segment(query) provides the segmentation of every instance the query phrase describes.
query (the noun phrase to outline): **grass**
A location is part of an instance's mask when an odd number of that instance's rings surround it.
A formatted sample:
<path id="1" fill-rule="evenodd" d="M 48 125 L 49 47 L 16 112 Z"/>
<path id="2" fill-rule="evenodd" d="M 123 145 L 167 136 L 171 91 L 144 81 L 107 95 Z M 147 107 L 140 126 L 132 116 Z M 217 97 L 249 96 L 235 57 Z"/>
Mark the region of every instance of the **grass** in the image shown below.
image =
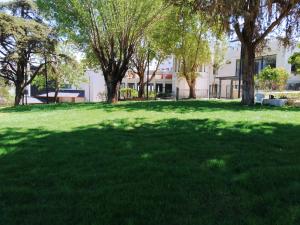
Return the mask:
<path id="1" fill-rule="evenodd" d="M 276 108 L 256 106 L 252 108 L 241 106 L 236 102 L 209 101 L 188 101 L 184 102 L 135 102 L 121 103 L 113 106 L 104 104 L 72 104 L 10 108 L 0 108 L 0 225 L 117 225 L 265 225 L 293 225 L 300 224 L 300 108 Z"/>

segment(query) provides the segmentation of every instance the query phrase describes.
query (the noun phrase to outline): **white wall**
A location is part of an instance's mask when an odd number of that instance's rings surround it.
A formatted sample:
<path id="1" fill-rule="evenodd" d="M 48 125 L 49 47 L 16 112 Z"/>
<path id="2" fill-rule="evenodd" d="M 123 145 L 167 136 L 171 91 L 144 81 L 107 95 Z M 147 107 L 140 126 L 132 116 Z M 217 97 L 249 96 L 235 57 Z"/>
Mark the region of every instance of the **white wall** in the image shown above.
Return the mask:
<path id="1" fill-rule="evenodd" d="M 106 100 L 101 97 L 106 93 L 106 89 L 104 77 L 101 71 L 87 70 L 85 74 L 86 80 L 86 82 L 81 84 L 79 89 L 84 90 L 85 92 L 85 101 L 90 102 L 97 102 Z M 102 95 L 99 94 L 102 93 Z"/>

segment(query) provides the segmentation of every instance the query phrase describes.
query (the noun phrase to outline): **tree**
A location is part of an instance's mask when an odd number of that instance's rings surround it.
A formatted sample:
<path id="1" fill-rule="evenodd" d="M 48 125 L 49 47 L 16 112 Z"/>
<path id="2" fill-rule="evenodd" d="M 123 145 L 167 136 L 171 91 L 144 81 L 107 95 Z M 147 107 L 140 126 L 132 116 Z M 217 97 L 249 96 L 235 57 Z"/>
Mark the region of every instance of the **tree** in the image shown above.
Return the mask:
<path id="1" fill-rule="evenodd" d="M 173 21 L 173 26 L 177 27 L 178 39 L 177 43 L 174 47 L 174 54 L 176 58 L 177 62 L 179 66 L 179 76 L 185 78 L 189 87 L 189 98 L 196 98 L 196 92 L 195 87 L 198 74 L 199 67 L 206 63 L 210 61 L 211 52 L 209 46 L 208 35 L 209 27 L 207 22 L 205 16 L 199 13 L 192 15 L 190 9 L 183 7 L 179 7 L 175 9 Z"/>
<path id="2" fill-rule="evenodd" d="M 288 62 L 293 66 L 294 66 L 296 71 L 295 71 L 298 75 L 300 72 L 300 52 L 296 52 L 290 57 Z"/>
<path id="3" fill-rule="evenodd" d="M 97 1 L 89 0 L 74 0 L 70 1 L 64 0 L 58 1 L 38 0 L 39 6 L 50 16 L 56 20 L 61 29 L 68 37 L 81 44 L 87 52 L 91 53 L 101 67 L 105 80 L 107 88 L 107 102 L 113 103 L 118 101 L 118 92 L 119 86 L 129 67 L 130 60 L 134 53 L 136 47 L 140 41 L 146 29 L 150 27 L 154 21 L 158 19 L 164 6 L 162 0 L 101 0 Z"/>
<path id="4" fill-rule="evenodd" d="M 299 30 L 300 1 L 298 0 L 216 0 L 209 1 L 201 0 L 192 1 L 188 0 L 173 0 L 176 4 L 184 2 L 192 2 L 189 6 L 202 12 L 209 12 L 213 15 L 215 19 L 219 19 L 223 21 L 223 26 L 227 31 L 234 30 L 236 35 L 241 43 L 242 55 L 241 61 L 243 74 L 242 77 L 243 83 L 242 104 L 249 105 L 254 105 L 254 86 L 255 64 L 255 55 L 257 48 L 264 44 L 266 39 L 271 33 L 276 36 L 286 45 L 293 39 L 293 35 Z"/>
<path id="5" fill-rule="evenodd" d="M 152 60 L 157 59 L 156 68 L 152 72 L 151 76 L 148 81 L 149 82 L 154 78 L 159 67 L 163 59 L 159 54 L 154 54 L 157 52 L 153 52 L 156 50 L 150 49 L 149 45 L 145 41 L 141 41 L 140 45 L 137 46 L 134 53 L 132 58 L 131 59 L 131 69 L 134 73 L 138 75 L 139 79 L 139 83 L 138 84 L 139 88 L 138 93 L 138 97 L 141 98 L 144 96 L 145 88 L 147 81 L 145 81 L 145 75 L 148 65 Z"/>
<path id="6" fill-rule="evenodd" d="M 40 72 L 39 76 L 33 81 L 33 84 L 37 86 L 40 89 L 44 89 L 46 83 L 44 74 L 46 69 L 47 68 L 50 87 L 52 87 L 55 93 L 54 98 L 54 102 L 57 102 L 58 93 L 60 89 L 67 85 L 77 86 L 84 81 L 84 69 L 82 64 L 76 61 L 75 56 L 70 49 L 74 47 L 73 45 L 61 44 L 56 47 L 55 52 L 48 54 L 47 59 L 48 57 L 47 63 L 48 62 L 46 66 L 44 65 Z"/>
<path id="7" fill-rule="evenodd" d="M 289 78 L 289 73 L 283 68 L 272 68 L 269 66 L 268 66 L 265 68 L 258 74 L 256 79 L 258 87 L 265 90 L 284 90 L 287 84 L 288 76 Z"/>
<path id="8" fill-rule="evenodd" d="M 46 48 L 46 42 L 47 44 L 47 52 L 50 48 L 50 42 L 51 30 L 42 22 L 42 18 L 39 16 L 34 3 L 28 0 L 18 0 L 16 1 L 12 1 L 0 4 L 0 77 L 4 78 L 5 80 L 14 84 L 15 88 L 15 105 L 19 105 L 24 93 L 24 91 L 28 85 L 32 82 L 43 66 L 43 62 L 41 59 L 42 55 Z"/>
<path id="9" fill-rule="evenodd" d="M 168 57 L 174 53 L 174 48 L 178 39 L 178 30 L 174 24 L 172 13 L 174 13 L 174 7 L 170 7 L 162 13 L 162 18 L 153 25 L 144 35 L 143 40 L 139 43 L 133 56 L 131 60 L 133 67 L 133 71 L 138 75 L 140 79 L 139 84 L 139 97 L 142 97 L 144 94 L 145 86 L 147 83 L 147 79 L 145 82 L 145 74 L 147 69 L 148 63 L 148 55 L 149 57 L 149 61 L 154 61 L 156 65 L 152 72 L 150 76 L 149 81 L 153 80 L 158 70 L 161 63 Z"/>

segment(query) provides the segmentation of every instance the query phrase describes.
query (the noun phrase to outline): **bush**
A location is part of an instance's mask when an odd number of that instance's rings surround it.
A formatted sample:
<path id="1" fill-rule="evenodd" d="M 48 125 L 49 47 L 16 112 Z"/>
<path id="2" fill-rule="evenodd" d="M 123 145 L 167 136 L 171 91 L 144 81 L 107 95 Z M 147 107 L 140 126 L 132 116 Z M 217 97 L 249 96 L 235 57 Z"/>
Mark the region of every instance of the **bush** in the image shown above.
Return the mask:
<path id="1" fill-rule="evenodd" d="M 257 86 L 262 89 L 267 90 L 284 90 L 287 84 L 287 79 L 288 81 L 289 74 L 285 69 L 281 68 L 272 68 L 269 66 L 265 68 L 257 75 L 256 82 Z"/>
<path id="2" fill-rule="evenodd" d="M 134 98 L 138 97 L 138 91 L 134 89 L 130 88 L 122 88 L 121 90 L 120 88 L 120 93 L 121 97 L 126 98 L 124 99 L 130 98 Z"/>

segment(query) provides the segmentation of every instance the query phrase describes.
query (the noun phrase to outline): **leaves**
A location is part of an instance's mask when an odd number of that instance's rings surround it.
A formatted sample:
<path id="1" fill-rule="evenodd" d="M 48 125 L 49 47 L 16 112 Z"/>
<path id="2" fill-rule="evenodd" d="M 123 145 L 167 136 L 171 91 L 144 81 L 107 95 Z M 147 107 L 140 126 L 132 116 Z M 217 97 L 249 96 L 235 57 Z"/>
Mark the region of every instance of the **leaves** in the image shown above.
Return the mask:
<path id="1" fill-rule="evenodd" d="M 296 72 L 299 73 L 300 73 L 300 52 L 296 52 L 290 57 L 288 62 L 296 67 Z"/>
<path id="2" fill-rule="evenodd" d="M 262 70 L 258 75 L 257 79 L 257 83 L 260 88 L 268 90 L 283 90 L 285 87 L 286 86 L 289 75 L 289 73 L 283 68 L 272 68 L 269 66 L 268 66 Z"/>
<path id="3" fill-rule="evenodd" d="M 42 58 L 44 53 L 52 50 L 54 42 L 53 41 L 54 36 L 51 29 L 44 23 L 40 16 L 39 16 L 33 1 L 20 0 L 6 2 L 0 5 L 0 77 L 4 78 L 7 81 L 13 83 L 16 87 L 17 98 L 15 104 L 19 104 L 20 99 L 23 94 L 24 90 L 32 81 L 42 67 L 43 62 Z"/>

